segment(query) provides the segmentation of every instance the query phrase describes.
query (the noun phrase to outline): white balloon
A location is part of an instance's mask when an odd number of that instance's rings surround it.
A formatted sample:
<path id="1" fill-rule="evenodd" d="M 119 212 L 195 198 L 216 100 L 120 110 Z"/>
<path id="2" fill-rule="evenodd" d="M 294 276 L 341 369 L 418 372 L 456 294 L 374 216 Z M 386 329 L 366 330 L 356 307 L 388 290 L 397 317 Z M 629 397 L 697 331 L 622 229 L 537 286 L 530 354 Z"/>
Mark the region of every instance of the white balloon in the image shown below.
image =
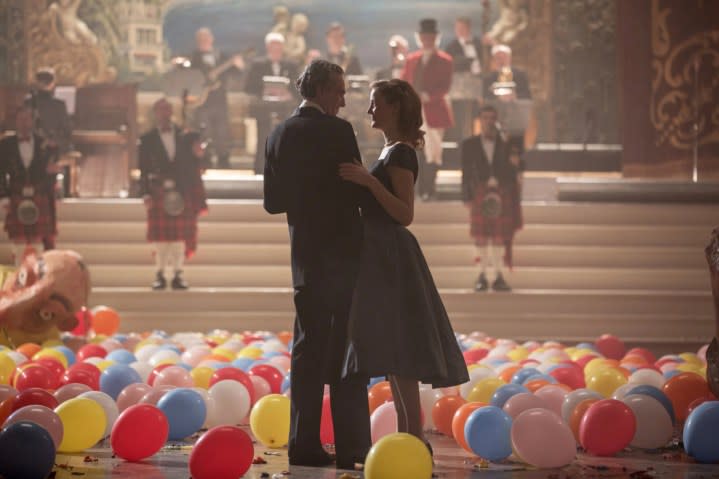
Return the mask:
<path id="1" fill-rule="evenodd" d="M 143 382 L 147 383 L 150 374 L 154 368 L 148 362 L 137 361 L 130 364 L 129 366 L 137 372 L 140 376 Z"/>
<path id="2" fill-rule="evenodd" d="M 209 390 L 209 395 L 215 402 L 216 411 L 215 422 L 210 427 L 221 425 L 235 425 L 240 424 L 250 411 L 250 394 L 246 387 L 238 381 L 230 380 L 223 380 L 214 384 Z"/>
<path id="3" fill-rule="evenodd" d="M 642 385 L 649 385 L 661 390 L 666 380 L 660 372 L 648 368 L 644 368 L 636 371 L 630 375 L 628 383 L 635 386 Z"/>
<path id="4" fill-rule="evenodd" d="M 180 362 L 181 359 L 179 354 L 173 350 L 169 349 L 162 349 L 155 352 L 150 358 L 148 362 L 154 367 L 158 366 L 160 363 L 164 363 L 168 361 L 172 361 L 174 363 Z"/>
<path id="5" fill-rule="evenodd" d="M 104 433 L 103 438 L 109 436 L 112 430 L 112 428 L 119 415 L 119 410 L 115 401 L 108 394 L 98 391 L 91 391 L 80 394 L 78 397 L 91 399 L 99 404 L 103 409 L 105 413 L 106 423 L 105 431 Z"/>
<path id="6" fill-rule="evenodd" d="M 160 350 L 160 346 L 153 344 L 147 344 L 135 351 L 135 356 L 139 362 L 149 362 L 150 358 L 159 350 Z"/>
<path id="7" fill-rule="evenodd" d="M 602 395 L 594 391 L 584 388 L 572 391 L 566 395 L 561 408 L 561 417 L 566 424 L 570 424 L 571 415 L 578 404 L 584 400 L 589 399 L 596 399 L 600 400 L 605 398 Z"/>
<path id="8" fill-rule="evenodd" d="M 633 394 L 625 397 L 623 401 L 628 407 L 632 409 L 636 419 L 636 431 L 630 445 L 634 447 L 648 449 L 655 449 L 663 447 L 671 440 L 673 433 L 673 428 L 672 421 L 665 407 L 657 400 L 651 396 L 640 394 Z"/>
<path id="9" fill-rule="evenodd" d="M 432 389 L 430 385 L 421 384 L 420 387 L 420 401 L 425 420 L 424 429 L 426 430 L 430 430 L 434 429 L 434 424 L 432 414 L 433 406 L 438 400 L 444 396 L 444 395 L 440 389 Z"/>
<path id="10" fill-rule="evenodd" d="M 612 399 L 622 401 L 629 391 L 637 386 L 637 384 L 632 384 L 629 383 L 622 385 L 616 389 L 612 395 Z"/>
<path id="11" fill-rule="evenodd" d="M 206 419 L 203 428 L 208 428 L 217 421 L 216 417 L 217 413 L 216 405 L 214 399 L 210 396 L 208 391 L 203 388 L 190 388 L 199 394 L 202 398 L 205 404 L 206 408 Z"/>
<path id="12" fill-rule="evenodd" d="M 396 433 L 398 428 L 398 420 L 394 402 L 389 401 L 381 405 L 374 410 L 370 418 L 371 428 L 371 435 L 372 443 L 374 444 L 380 439 L 390 434 Z"/>

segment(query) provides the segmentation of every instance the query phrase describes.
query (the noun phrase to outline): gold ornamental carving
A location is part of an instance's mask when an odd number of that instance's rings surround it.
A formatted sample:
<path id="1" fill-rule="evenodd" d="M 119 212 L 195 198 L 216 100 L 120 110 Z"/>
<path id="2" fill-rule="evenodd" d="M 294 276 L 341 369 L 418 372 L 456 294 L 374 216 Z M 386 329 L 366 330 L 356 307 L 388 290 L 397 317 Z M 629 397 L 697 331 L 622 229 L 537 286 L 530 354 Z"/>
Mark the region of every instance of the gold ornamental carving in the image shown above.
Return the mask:
<path id="1" fill-rule="evenodd" d="M 668 145 L 681 150 L 690 150 L 694 145 L 696 139 L 699 146 L 715 143 L 719 144 L 719 77 L 715 72 L 719 71 L 719 30 L 698 32 L 684 39 L 673 39 L 667 23 L 674 12 L 669 8 L 661 8 L 659 0 L 652 0 L 652 96 L 650 104 L 650 120 L 657 133 L 655 142 L 658 147 Z"/>

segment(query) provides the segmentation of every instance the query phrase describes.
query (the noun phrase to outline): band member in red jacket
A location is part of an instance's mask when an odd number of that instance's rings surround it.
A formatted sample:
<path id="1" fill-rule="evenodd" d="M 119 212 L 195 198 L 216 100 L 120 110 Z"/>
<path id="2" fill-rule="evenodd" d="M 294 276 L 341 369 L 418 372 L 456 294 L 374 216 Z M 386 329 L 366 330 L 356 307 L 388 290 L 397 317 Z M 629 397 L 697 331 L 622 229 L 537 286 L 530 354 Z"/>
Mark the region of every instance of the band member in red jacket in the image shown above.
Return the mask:
<path id="1" fill-rule="evenodd" d="M 453 125 L 453 116 L 447 97 L 452 81 L 453 64 L 451 56 L 438 49 L 438 38 L 437 21 L 433 19 L 422 19 L 420 23 L 420 28 L 417 35 L 421 50 L 409 54 L 401 78 L 411 83 L 420 96 L 422 102 L 425 131 L 424 161 L 420 163 L 421 167 L 418 189 L 421 198 L 428 199 L 434 196 L 436 175 L 442 163 L 442 142 L 445 130 Z"/>
<path id="2" fill-rule="evenodd" d="M 33 112 L 29 105 L 19 107 L 15 115 L 15 123 L 16 133 L 0 140 L 0 207 L 7 209 L 4 228 L 11 242 L 15 264 L 20 265 L 26 247 L 30 246 L 37 252 L 54 248 L 57 234 L 54 191 L 55 179 L 58 169 L 52 162 L 50 152 L 46 145 L 46 140 L 34 132 Z"/>
<path id="3" fill-rule="evenodd" d="M 197 222 L 199 215 L 207 211 L 206 197 L 201 174 L 201 163 L 204 153 L 198 134 L 184 131 L 172 123 L 172 105 L 165 99 L 160 99 L 153 105 L 156 127 L 141 137 L 139 148 L 139 164 L 141 172 L 141 192 L 148 214 L 147 240 L 154 244 L 157 270 L 156 278 L 152 285 L 155 290 L 165 289 L 167 283 L 164 273 L 166 266 L 173 268 L 174 274 L 171 284 L 172 289 L 187 289 L 189 285 L 182 279 L 182 270 L 185 258 L 191 257 L 197 246 Z"/>

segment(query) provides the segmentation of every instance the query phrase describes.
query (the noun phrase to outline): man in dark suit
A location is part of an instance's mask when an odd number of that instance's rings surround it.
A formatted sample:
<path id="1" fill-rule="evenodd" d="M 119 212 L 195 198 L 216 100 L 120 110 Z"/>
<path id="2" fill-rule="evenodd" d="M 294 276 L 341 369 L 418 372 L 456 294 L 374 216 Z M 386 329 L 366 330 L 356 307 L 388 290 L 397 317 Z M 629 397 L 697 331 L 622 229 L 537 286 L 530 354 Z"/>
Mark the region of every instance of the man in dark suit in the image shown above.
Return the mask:
<path id="1" fill-rule="evenodd" d="M 26 246 L 30 246 L 38 252 L 54 248 L 57 231 L 56 224 L 54 187 L 57 168 L 51 161 L 51 156 L 44 144 L 44 140 L 34 132 L 33 115 L 31 108 L 27 105 L 22 105 L 15 114 L 15 125 L 16 133 L 0 140 L 0 206 L 7 210 L 4 228 L 11 242 L 16 266 L 21 263 Z"/>
<path id="2" fill-rule="evenodd" d="M 453 59 L 454 73 L 470 73 L 474 75 L 479 75 L 481 71 L 481 65 L 480 60 L 482 49 L 482 44 L 480 39 L 472 35 L 471 28 L 471 20 L 467 17 L 458 17 L 455 22 L 455 33 L 456 37 L 448 44 L 445 50 Z"/>
<path id="3" fill-rule="evenodd" d="M 138 157 L 141 175 L 140 189 L 147 212 L 147 240 L 153 243 L 157 270 L 155 280 L 152 285 L 153 290 L 163 290 L 167 285 L 164 272 L 169 265 L 173 270 L 172 289 L 183 290 L 189 287 L 182 277 L 182 272 L 185 258 L 191 257 L 197 246 L 197 217 L 207 211 L 206 198 L 201 173 L 201 160 L 204 154 L 198 134 L 184 131 L 172 123 L 172 106 L 166 99 L 160 99 L 153 106 L 156 126 L 140 138 Z"/>
<path id="4" fill-rule="evenodd" d="M 512 57 L 512 52 L 510 46 L 498 44 L 492 47 L 492 63 L 493 69 L 486 74 L 483 83 L 485 100 L 491 100 L 497 98 L 493 85 L 499 80 L 502 75 L 506 75 L 511 73 L 511 79 L 515 84 L 514 88 L 512 92 L 507 92 L 503 99 L 531 99 L 531 94 L 528 77 L 524 71 L 514 67 L 511 65 Z M 505 97 L 509 94 L 509 98 Z"/>
<path id="5" fill-rule="evenodd" d="M 333 63 L 340 65 L 343 69 L 346 75 L 363 75 L 363 70 L 358 57 L 355 53 L 353 47 L 347 47 L 346 42 L 345 30 L 343 25 L 338 22 L 333 22 L 329 27 L 326 33 L 327 53 L 326 59 Z"/>
<path id="6" fill-rule="evenodd" d="M 475 240 L 477 251 L 475 261 L 479 267 L 480 273 L 474 289 L 479 292 L 488 290 L 487 265 L 493 266 L 497 274 L 492 286 L 495 291 L 511 291 L 503 276 L 503 266 L 512 266 L 512 246 L 514 234 L 522 227 L 522 221 L 520 197 L 521 171 L 517 156 L 511 156 L 509 145 L 497 130 L 497 110 L 491 106 L 484 106 L 480 111 L 481 135 L 471 137 L 463 141 L 460 146 L 460 151 L 462 166 L 462 194 L 463 200 L 470 210 L 471 235 Z M 504 255 L 500 254 L 504 248 Z"/>
<path id="7" fill-rule="evenodd" d="M 289 462 L 294 465 L 322 466 L 332 462 L 320 442 L 320 423 L 324 384 L 330 384 L 331 404 L 335 435 L 338 468 L 352 468 L 356 462 L 363 462 L 371 444 L 367 392 L 367 377 L 340 378 L 347 338 L 347 325 L 362 239 L 362 227 L 358 206 L 359 189 L 339 178 L 338 169 L 340 162 L 360 161 L 360 155 L 351 124 L 335 116 L 344 104 L 345 85 L 342 68 L 323 60 L 315 60 L 304 71 L 297 82 L 303 101 L 298 110 L 272 132 L 267 142 L 264 181 L 264 207 L 270 214 L 286 213 L 290 236 L 292 272 L 296 313 L 291 369 L 291 415 L 289 449 Z"/>
<path id="8" fill-rule="evenodd" d="M 31 108 L 35 109 L 36 115 L 36 122 L 35 126 L 38 131 L 46 135 L 48 146 L 52 148 L 56 154 L 61 155 L 72 149 L 72 123 L 68 113 L 67 107 L 64 101 L 54 97 L 54 93 L 56 85 L 54 71 L 50 68 L 42 68 L 36 73 L 35 77 L 37 88 L 27 100 Z"/>
<path id="9" fill-rule="evenodd" d="M 256 117 L 257 125 L 257 146 L 255 162 L 255 172 L 259 174 L 263 173 L 265 160 L 264 145 L 272 127 L 273 119 L 285 119 L 291 111 L 293 101 L 297 99 L 296 89 L 292 86 L 297 77 L 297 64 L 284 58 L 284 49 L 285 39 L 281 33 L 271 32 L 265 38 L 266 57 L 256 59 L 250 66 L 245 87 L 247 93 L 254 96 L 252 116 Z M 279 77 L 287 79 L 287 87 L 286 91 L 279 85 L 275 85 L 276 91 L 266 91 L 265 77 Z"/>

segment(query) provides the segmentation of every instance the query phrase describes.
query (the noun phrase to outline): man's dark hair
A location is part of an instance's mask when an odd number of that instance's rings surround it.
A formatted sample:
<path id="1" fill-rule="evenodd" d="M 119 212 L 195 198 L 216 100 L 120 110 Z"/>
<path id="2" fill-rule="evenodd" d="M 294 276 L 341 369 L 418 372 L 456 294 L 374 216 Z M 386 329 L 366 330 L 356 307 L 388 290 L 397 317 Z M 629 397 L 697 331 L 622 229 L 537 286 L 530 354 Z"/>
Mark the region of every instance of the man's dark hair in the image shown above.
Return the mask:
<path id="1" fill-rule="evenodd" d="M 46 86 L 51 84 L 55 80 L 55 76 L 52 70 L 45 68 L 46 69 L 41 69 L 36 72 L 35 76 L 35 80 L 39 83 Z"/>
<path id="2" fill-rule="evenodd" d="M 315 98 L 320 88 L 325 88 L 330 85 L 333 75 L 343 75 L 344 71 L 339 65 L 323 60 L 319 59 L 311 62 L 305 69 L 296 81 L 296 85 L 302 97 L 306 99 L 310 99 Z"/>

